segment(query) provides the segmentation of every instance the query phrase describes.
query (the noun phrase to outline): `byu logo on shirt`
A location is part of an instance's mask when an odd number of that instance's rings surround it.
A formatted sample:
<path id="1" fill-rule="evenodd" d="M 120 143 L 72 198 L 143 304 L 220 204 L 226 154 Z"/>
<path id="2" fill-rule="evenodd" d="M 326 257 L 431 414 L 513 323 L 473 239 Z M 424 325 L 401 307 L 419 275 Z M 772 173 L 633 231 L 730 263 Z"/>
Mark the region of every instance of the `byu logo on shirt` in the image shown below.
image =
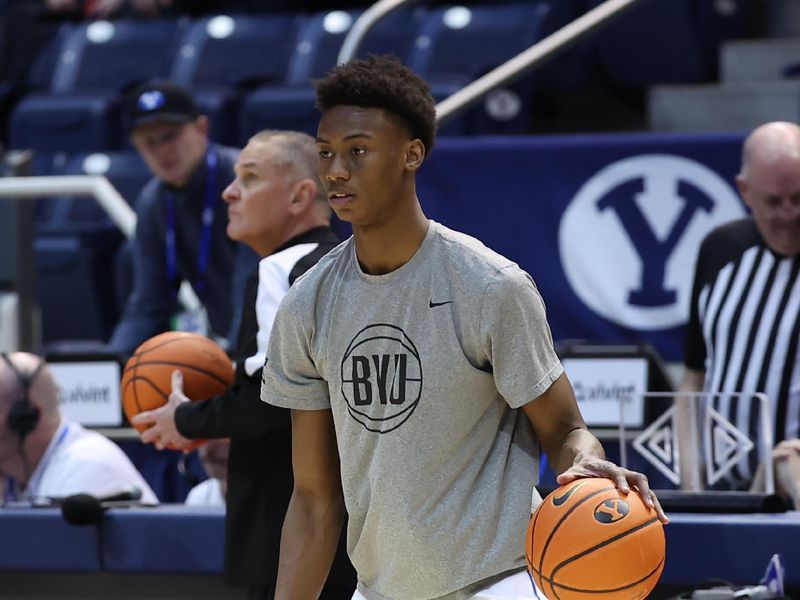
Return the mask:
<path id="1" fill-rule="evenodd" d="M 422 388 L 422 367 L 419 354 L 415 346 L 401 328 L 386 324 L 376 324 L 363 328 L 350 342 L 341 363 L 342 392 L 347 404 L 349 414 L 369 431 L 387 433 L 396 429 L 408 420 L 419 402 Z"/>
<path id="2" fill-rule="evenodd" d="M 717 225 L 744 216 L 745 211 L 735 191 L 719 175 L 700 163 L 677 156 L 652 154 L 637 156 L 619 161 L 600 170 L 581 187 L 565 211 L 559 230 L 559 250 L 566 277 L 576 294 L 590 309 L 618 325 L 644 330 L 668 328 L 683 324 L 688 316 L 694 263 L 703 237 Z"/>

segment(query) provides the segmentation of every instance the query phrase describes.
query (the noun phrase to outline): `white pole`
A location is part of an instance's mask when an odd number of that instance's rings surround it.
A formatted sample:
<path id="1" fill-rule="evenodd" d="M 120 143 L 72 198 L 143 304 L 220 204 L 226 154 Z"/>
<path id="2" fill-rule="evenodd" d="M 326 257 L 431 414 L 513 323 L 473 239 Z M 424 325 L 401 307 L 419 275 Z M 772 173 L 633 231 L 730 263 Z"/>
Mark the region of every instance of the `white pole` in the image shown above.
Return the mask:
<path id="1" fill-rule="evenodd" d="M 573 44 L 581 38 L 641 0 L 606 0 L 606 1 L 532 46 L 528 49 L 468 85 L 436 105 L 437 122 L 441 123 L 482 97 L 490 91 L 531 69 Z"/>
<path id="2" fill-rule="evenodd" d="M 0 177 L 0 200 L 5 198 L 36 199 L 46 196 L 70 195 L 77 196 L 89 196 L 95 199 L 106 212 L 115 224 L 129 240 L 134 237 L 136 226 L 136 213 L 104 175 L 75 175 L 66 176 Z M 192 287 L 184 281 L 179 289 L 178 298 L 183 307 L 189 310 L 194 310 L 201 305 Z"/>
<path id="3" fill-rule="evenodd" d="M 354 56 L 365 35 L 374 25 L 379 20 L 384 16 L 399 6 L 415 1 L 413 0 L 378 0 L 375 4 L 371 5 L 355 22 L 346 35 L 339 52 L 337 59 L 337 64 L 345 64 Z"/>

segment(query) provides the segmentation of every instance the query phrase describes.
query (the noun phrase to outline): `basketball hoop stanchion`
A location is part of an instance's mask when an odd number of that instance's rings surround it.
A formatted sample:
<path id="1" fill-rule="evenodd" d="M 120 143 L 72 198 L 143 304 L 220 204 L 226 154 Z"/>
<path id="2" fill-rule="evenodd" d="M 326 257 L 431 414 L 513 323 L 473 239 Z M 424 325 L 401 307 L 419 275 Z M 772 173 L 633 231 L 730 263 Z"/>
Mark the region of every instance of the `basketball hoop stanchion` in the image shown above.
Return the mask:
<path id="1" fill-rule="evenodd" d="M 771 413 L 768 397 L 764 393 L 648 392 L 643 395 L 645 399 L 671 399 L 673 404 L 633 439 L 633 450 L 681 491 L 702 493 L 717 489 L 720 483 L 731 482 L 731 489 L 740 489 L 755 478 L 757 472 L 751 468 L 754 451 L 759 470 L 763 471 L 764 489 L 750 492 L 775 494 L 772 453 L 774 443 Z M 740 414 L 757 415 L 758 421 L 753 430 L 754 440 L 725 416 L 730 408 Z M 620 423 L 621 464 L 629 469 L 628 453 L 622 451 L 627 437 L 621 407 Z M 753 411 L 752 402 L 758 403 Z"/>

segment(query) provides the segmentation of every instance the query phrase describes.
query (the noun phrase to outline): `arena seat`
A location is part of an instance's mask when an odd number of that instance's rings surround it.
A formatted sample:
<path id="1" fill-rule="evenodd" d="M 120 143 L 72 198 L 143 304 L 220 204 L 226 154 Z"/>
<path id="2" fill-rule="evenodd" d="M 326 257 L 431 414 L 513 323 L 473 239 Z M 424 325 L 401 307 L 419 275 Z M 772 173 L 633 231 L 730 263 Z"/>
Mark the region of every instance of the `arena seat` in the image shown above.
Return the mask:
<path id="1" fill-rule="evenodd" d="M 69 175 L 105 175 L 128 203 L 133 206 L 140 190 L 151 177 L 151 173 L 136 151 L 116 151 L 118 152 L 84 153 L 77 154 L 68 158 L 63 166 L 52 174 Z M 93 199 L 85 197 L 60 196 L 41 200 L 37 209 L 37 232 L 76 233 L 104 229 L 115 229 L 107 214 Z"/>
<path id="2" fill-rule="evenodd" d="M 170 56 L 175 34 L 183 21 L 169 20 L 148 21 L 120 20 L 115 22 L 97 21 L 74 26 L 61 35 L 47 89 L 24 97 L 14 110 L 11 117 L 9 141 L 11 147 L 49 152 L 78 152 L 118 149 L 122 144 L 122 130 L 119 111 L 121 93 L 140 81 L 164 75 L 165 57 Z"/>
<path id="3" fill-rule="evenodd" d="M 443 88 L 463 85 L 478 78 L 528 48 L 551 32 L 555 26 L 550 4 L 545 2 L 486 6 L 446 6 L 430 11 L 418 31 L 414 45 L 408 57 L 409 66 L 431 83 L 435 96 L 442 95 Z M 466 134 L 524 134 L 530 130 L 530 101 L 532 96 L 534 77 L 525 76 L 505 88 L 500 88 L 489 94 L 481 104 L 469 110 L 466 116 Z"/>
<path id="4" fill-rule="evenodd" d="M 33 241 L 36 278 L 37 301 L 41 312 L 42 342 L 45 345 L 66 340 L 107 340 L 116 321 L 116 298 L 112 278 L 108 275 L 113 272 L 113 258 L 120 241 L 119 233 L 111 231 L 102 231 L 84 235 L 68 234 L 37 234 Z"/>
<path id="5" fill-rule="evenodd" d="M 186 31 L 181 39 L 170 70 L 170 80 L 191 90 L 200 108 L 211 120 L 211 138 L 225 144 L 235 144 L 237 140 L 237 116 L 241 94 L 257 85 L 277 82 L 285 79 L 292 46 L 299 25 L 303 18 L 300 13 L 276 13 L 268 15 L 216 15 L 196 20 Z"/>
<path id="6" fill-rule="evenodd" d="M 638 4 L 596 34 L 595 41 L 600 60 L 611 83 L 634 86 L 642 86 L 664 83 L 687 83 L 704 81 L 712 75 L 713 65 L 712 58 L 704 52 L 698 32 L 699 23 L 694 0 L 651 0 Z M 582 0 L 587 10 L 602 4 L 603 0 Z M 699 2 L 698 4 L 712 4 L 709 2 Z"/>
<path id="7" fill-rule="evenodd" d="M 117 319 L 120 309 L 116 283 L 115 257 L 122 242 L 122 235 L 99 205 L 91 198 L 57 197 L 42 200 L 37 210 L 34 244 L 38 302 L 41 310 L 43 343 L 52 344 L 78 340 L 106 341 Z M 122 152 L 73 155 L 57 173 L 63 175 L 104 174 L 129 203 L 133 204 L 138 192 L 150 177 L 150 172 L 136 152 Z"/>
<path id="8" fill-rule="evenodd" d="M 301 28 L 294 44 L 285 80 L 279 84 L 259 87 L 244 98 L 239 121 L 240 131 L 239 142 L 244 143 L 250 135 L 264 128 L 281 128 L 301 130 L 311 134 L 315 133 L 318 116 L 311 80 L 321 77 L 336 64 L 337 55 L 347 33 L 362 11 L 328 11 L 312 14 Z M 406 57 L 414 36 L 416 25 L 424 14 L 424 9 L 400 9 L 386 15 L 368 32 L 358 50 L 357 56 L 392 54 L 402 59 Z"/>

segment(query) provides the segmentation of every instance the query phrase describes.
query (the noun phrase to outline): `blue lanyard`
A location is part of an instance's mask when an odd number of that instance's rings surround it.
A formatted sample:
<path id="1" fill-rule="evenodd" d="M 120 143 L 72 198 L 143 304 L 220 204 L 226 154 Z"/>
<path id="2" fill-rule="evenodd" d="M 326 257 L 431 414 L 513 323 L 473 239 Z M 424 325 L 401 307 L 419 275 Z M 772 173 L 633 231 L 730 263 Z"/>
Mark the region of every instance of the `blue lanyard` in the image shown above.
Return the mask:
<path id="1" fill-rule="evenodd" d="M 15 491 L 16 483 L 14 479 L 8 477 L 5 493 L 5 504 L 16 500 L 16 493 Z M 69 431 L 69 423 L 65 423 L 49 453 L 47 454 L 52 455 L 65 439 Z"/>
<path id="2" fill-rule="evenodd" d="M 206 154 L 206 177 L 205 182 L 204 205 L 201 217 L 202 229 L 197 260 L 197 278 L 193 286 L 199 291 L 205 287 L 204 276 L 208 266 L 210 252 L 213 222 L 215 217 L 214 206 L 217 199 L 217 175 L 216 171 L 217 161 L 217 154 L 210 146 Z M 174 284 L 177 280 L 176 218 L 176 210 L 174 194 L 168 193 L 166 199 L 166 225 L 165 230 L 167 278 Z"/>

